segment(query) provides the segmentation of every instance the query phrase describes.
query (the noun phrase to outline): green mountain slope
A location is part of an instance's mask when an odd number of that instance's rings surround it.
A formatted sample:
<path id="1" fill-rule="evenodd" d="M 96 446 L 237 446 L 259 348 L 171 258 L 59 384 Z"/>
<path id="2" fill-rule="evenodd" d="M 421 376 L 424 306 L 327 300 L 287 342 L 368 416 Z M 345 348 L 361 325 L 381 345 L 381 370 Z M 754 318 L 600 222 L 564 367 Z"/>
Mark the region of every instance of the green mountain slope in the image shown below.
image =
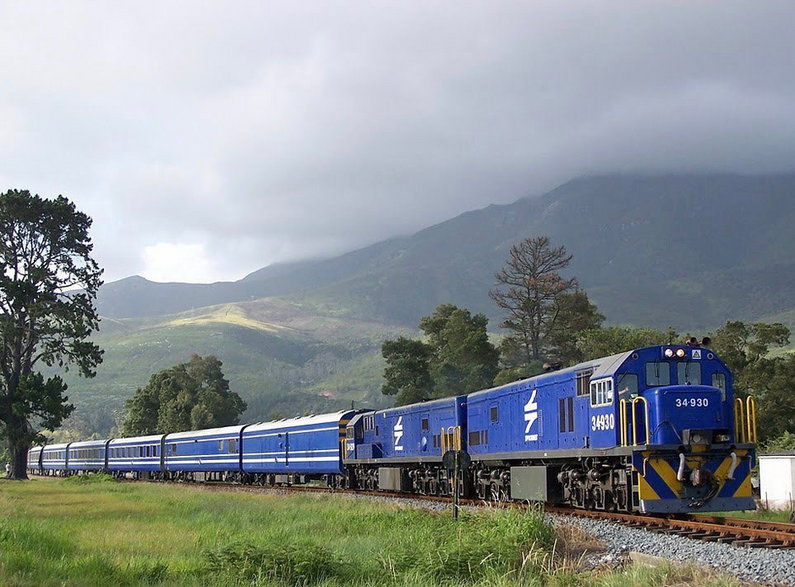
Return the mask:
<path id="1" fill-rule="evenodd" d="M 106 352 L 95 379 L 68 378 L 71 399 L 77 407 L 76 417 L 93 431 L 107 432 L 118 418 L 125 402 L 138 388 L 146 384 L 151 374 L 187 360 L 191 354 L 214 354 L 224 362 L 223 370 L 232 387 L 249 405 L 243 421 L 254 421 L 350 407 L 352 402 L 358 407 L 384 406 L 389 402 L 380 393 L 380 376 L 383 369 L 379 345 L 386 338 L 410 333 L 406 330 L 365 321 L 342 320 L 314 308 L 274 299 L 246 303 L 221 305 L 156 319 L 103 320 L 101 331 L 95 340 Z"/>

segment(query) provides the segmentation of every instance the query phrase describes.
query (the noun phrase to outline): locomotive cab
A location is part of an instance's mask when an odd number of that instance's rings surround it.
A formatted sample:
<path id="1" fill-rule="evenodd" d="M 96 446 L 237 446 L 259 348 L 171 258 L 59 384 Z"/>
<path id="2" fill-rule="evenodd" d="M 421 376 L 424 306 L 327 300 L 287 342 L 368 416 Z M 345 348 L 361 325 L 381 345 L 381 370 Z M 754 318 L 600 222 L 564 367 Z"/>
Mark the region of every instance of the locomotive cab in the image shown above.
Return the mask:
<path id="1" fill-rule="evenodd" d="M 751 494 L 749 479 L 754 456 L 753 445 L 740 443 L 735 435 L 734 399 L 731 393 L 731 375 L 725 365 L 708 348 L 668 345 L 638 350 L 631 354 L 618 370 L 637 378 L 638 392 L 619 396 L 620 444 L 633 447 L 633 466 L 638 475 L 637 507 L 646 512 L 697 510 L 709 504 L 711 510 L 751 509 L 755 507 Z"/>

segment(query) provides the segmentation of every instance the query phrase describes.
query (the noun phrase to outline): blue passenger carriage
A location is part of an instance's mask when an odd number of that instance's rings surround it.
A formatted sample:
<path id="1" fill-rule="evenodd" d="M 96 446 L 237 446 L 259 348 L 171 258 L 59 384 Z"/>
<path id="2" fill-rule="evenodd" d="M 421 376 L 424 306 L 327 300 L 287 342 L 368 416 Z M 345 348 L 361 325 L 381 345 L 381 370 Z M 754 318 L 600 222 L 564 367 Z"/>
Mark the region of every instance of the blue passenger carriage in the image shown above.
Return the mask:
<path id="1" fill-rule="evenodd" d="M 245 426 L 241 434 L 243 473 L 259 483 L 301 483 L 316 479 L 324 479 L 333 483 L 343 474 L 341 455 L 341 449 L 346 427 L 355 411 L 341 411 L 329 414 L 315 415 Z"/>
<path id="2" fill-rule="evenodd" d="M 118 477 L 123 477 L 129 473 L 136 478 L 149 478 L 159 476 L 162 469 L 161 459 L 163 458 L 163 442 L 165 435 L 160 434 L 126 438 L 113 439 L 109 441 L 107 448 L 108 453 L 107 468 L 112 474 Z"/>
<path id="3" fill-rule="evenodd" d="M 70 443 L 68 449 L 68 470 L 70 474 L 76 474 L 92 472 L 100 472 L 106 470 L 107 462 L 106 463 L 107 446 L 110 440 L 90 440 Z"/>
<path id="4" fill-rule="evenodd" d="M 42 446 L 32 446 L 28 452 L 27 459 L 27 470 L 28 474 L 36 475 L 43 474 L 41 460 L 43 448 Z"/>
<path id="5" fill-rule="evenodd" d="M 68 451 L 69 443 L 57 443 L 59 444 L 46 445 L 42 448 L 41 459 L 41 469 L 45 475 L 51 475 L 63 476 L 67 475 L 68 469 Z"/>
<path id="6" fill-rule="evenodd" d="M 188 479 L 201 481 L 218 480 L 229 481 L 237 479 L 241 470 L 241 432 L 246 426 L 237 425 L 227 427 L 168 434 L 164 440 L 163 470 L 166 478 Z"/>
<path id="7" fill-rule="evenodd" d="M 466 448 L 463 428 L 466 422 L 466 396 L 457 396 L 356 415 L 350 422 L 346 432 L 345 463 L 349 472 L 349 482 L 362 489 L 379 489 L 402 491 L 415 491 L 428 494 L 449 493 L 449 488 L 446 469 L 442 465 L 442 455 L 448 450 Z"/>

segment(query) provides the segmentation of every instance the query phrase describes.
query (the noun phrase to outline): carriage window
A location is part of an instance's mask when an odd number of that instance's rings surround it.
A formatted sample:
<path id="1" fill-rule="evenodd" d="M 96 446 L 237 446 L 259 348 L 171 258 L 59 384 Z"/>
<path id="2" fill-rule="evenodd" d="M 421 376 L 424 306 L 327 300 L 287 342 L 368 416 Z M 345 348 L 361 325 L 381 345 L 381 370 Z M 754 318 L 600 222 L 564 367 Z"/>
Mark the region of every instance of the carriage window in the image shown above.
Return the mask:
<path id="1" fill-rule="evenodd" d="M 688 361 L 677 363 L 677 384 L 697 385 L 701 384 L 701 362 L 696 362 Z"/>
<path id="2" fill-rule="evenodd" d="M 726 378 L 724 373 L 717 372 L 712 374 L 711 381 L 711 385 L 721 390 L 721 397 L 724 402 L 726 398 Z"/>
<path id="3" fill-rule="evenodd" d="M 223 440 L 219 440 L 218 443 L 218 452 L 223 452 L 224 445 L 224 441 Z"/>
<path id="4" fill-rule="evenodd" d="M 490 408 L 490 422 L 494 423 L 498 421 L 498 406 L 494 406 Z"/>
<path id="5" fill-rule="evenodd" d="M 587 396 L 589 393 L 589 381 L 593 372 L 592 368 L 588 370 L 577 373 L 576 378 L 577 396 Z"/>
<path id="6" fill-rule="evenodd" d="M 668 362 L 648 362 L 646 365 L 646 384 L 648 387 L 670 385 L 670 367 Z"/>
<path id="7" fill-rule="evenodd" d="M 626 373 L 618 376 L 617 387 L 619 397 L 623 397 L 627 394 L 632 395 L 638 395 L 638 376 L 633 373 Z"/>
<path id="8" fill-rule="evenodd" d="M 237 439 L 229 439 L 228 444 L 228 452 L 231 454 L 235 454 L 238 452 L 237 447 Z"/>

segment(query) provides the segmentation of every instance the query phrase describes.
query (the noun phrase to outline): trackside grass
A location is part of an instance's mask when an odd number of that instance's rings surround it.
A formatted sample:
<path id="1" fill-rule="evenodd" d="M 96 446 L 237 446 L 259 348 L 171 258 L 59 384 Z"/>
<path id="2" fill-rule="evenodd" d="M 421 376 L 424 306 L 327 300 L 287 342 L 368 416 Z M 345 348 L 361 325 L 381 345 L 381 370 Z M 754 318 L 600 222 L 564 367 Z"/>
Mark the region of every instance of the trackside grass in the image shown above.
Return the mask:
<path id="1" fill-rule="evenodd" d="M 388 503 L 317 494 L 290 496 L 239 491 L 215 491 L 193 486 L 168 484 L 124 484 L 98 476 L 64 480 L 0 481 L 0 585 L 18 586 L 81 585 L 320 585 L 328 587 L 347 585 L 375 586 L 388 585 L 609 585 L 732 584 L 689 569 L 662 568 L 580 572 L 575 562 L 559 556 L 555 534 L 540 512 L 494 510 L 464 515 L 456 524 L 448 513 L 436 514 Z"/>

